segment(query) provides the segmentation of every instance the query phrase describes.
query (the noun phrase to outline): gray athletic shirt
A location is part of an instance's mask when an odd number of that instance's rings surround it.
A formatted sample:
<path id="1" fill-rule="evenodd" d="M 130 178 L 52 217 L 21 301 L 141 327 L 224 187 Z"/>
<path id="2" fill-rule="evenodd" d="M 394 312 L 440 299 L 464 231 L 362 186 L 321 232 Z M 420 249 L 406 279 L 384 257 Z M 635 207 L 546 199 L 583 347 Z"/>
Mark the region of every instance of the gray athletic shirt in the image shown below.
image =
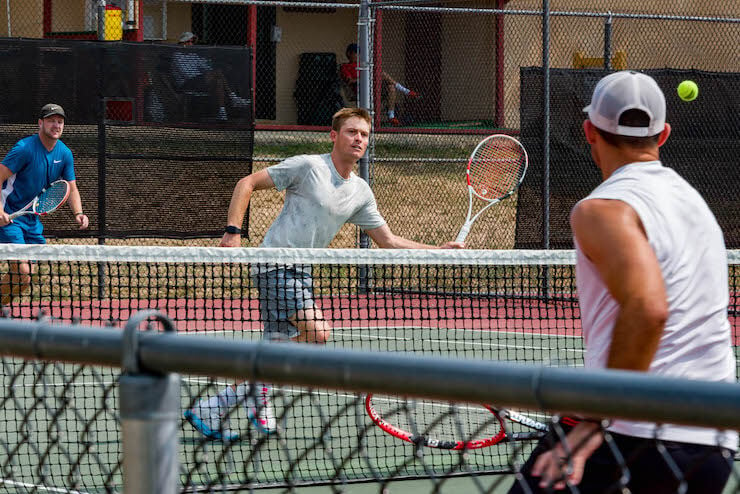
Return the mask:
<path id="1" fill-rule="evenodd" d="M 267 171 L 279 191 L 286 190 L 284 206 L 281 212 L 269 229 L 261 245 L 261 247 L 326 248 L 343 225 L 349 222 L 365 230 L 381 227 L 386 223 L 378 210 L 375 198 L 368 184 L 354 173 L 347 180 L 338 174 L 329 154 L 320 155 L 300 155 L 289 158 L 276 165 L 269 167 Z"/>

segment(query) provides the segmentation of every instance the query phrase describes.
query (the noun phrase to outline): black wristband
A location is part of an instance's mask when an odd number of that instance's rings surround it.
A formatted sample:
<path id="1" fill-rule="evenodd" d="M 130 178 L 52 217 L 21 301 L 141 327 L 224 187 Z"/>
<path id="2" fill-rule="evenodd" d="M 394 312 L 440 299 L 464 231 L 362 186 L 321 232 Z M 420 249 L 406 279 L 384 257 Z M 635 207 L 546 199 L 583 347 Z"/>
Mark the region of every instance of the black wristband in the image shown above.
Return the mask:
<path id="1" fill-rule="evenodd" d="M 230 234 L 241 234 L 241 229 L 237 227 L 232 225 L 228 225 L 225 229 L 225 233 Z"/>

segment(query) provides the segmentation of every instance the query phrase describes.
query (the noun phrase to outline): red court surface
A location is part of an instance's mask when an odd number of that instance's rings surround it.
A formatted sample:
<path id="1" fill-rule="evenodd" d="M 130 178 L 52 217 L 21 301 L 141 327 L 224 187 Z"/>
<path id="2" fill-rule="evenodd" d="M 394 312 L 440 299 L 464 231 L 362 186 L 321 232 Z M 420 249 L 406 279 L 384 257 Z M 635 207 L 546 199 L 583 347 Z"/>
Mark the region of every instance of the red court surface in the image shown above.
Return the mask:
<path id="1" fill-rule="evenodd" d="M 317 302 L 325 317 L 336 328 L 409 328 L 529 331 L 547 334 L 580 336 L 580 322 L 577 304 L 569 302 L 545 302 L 529 299 L 513 299 L 501 297 L 480 298 L 394 295 L 363 295 L 343 298 L 332 297 L 318 298 Z M 168 315 L 175 323 L 178 331 L 253 331 L 262 329 L 258 301 L 253 299 L 187 299 L 149 300 L 132 299 L 25 303 L 17 304 L 10 309 L 14 318 L 33 318 L 42 310 L 48 317 L 65 322 L 77 320 L 84 324 L 122 326 L 134 312 L 147 309 L 156 309 Z"/>
<path id="2" fill-rule="evenodd" d="M 522 298 L 492 297 L 458 297 L 387 295 L 383 294 L 346 297 L 327 297 L 316 299 L 325 317 L 336 328 L 412 328 L 509 331 L 559 336 L 581 336 L 580 313 L 576 301 L 544 301 Z M 66 322 L 77 320 L 84 324 L 122 326 L 134 312 L 147 309 L 155 309 L 163 312 L 174 321 L 178 331 L 189 332 L 232 331 L 258 331 L 262 329 L 258 301 L 254 299 L 180 299 L 143 300 L 137 299 L 22 303 L 11 307 L 12 317 L 28 319 L 35 317 L 41 309 L 54 319 Z M 729 319 L 733 330 L 734 344 L 738 344 L 740 330 L 738 317 L 732 312 Z M 732 297 L 732 303 L 736 305 L 737 299 Z"/>

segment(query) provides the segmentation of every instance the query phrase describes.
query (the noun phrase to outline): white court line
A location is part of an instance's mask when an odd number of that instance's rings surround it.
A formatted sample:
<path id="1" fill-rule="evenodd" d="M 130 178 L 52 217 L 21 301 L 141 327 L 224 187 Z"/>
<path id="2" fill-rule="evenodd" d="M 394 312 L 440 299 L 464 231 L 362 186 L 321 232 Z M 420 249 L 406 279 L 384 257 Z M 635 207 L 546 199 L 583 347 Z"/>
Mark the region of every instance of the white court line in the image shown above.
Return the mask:
<path id="1" fill-rule="evenodd" d="M 362 331 L 368 331 L 375 330 L 379 331 L 392 330 L 428 330 L 451 331 L 471 331 L 482 332 L 489 331 L 497 334 L 510 335 L 516 335 L 520 336 L 524 334 L 528 335 L 561 338 L 581 338 L 581 336 L 575 335 L 561 335 L 549 333 L 544 333 L 532 331 L 525 333 L 507 330 L 503 331 L 495 329 L 469 329 L 447 328 L 420 326 L 357 326 L 349 329 L 356 329 Z M 218 335 L 252 333 L 261 333 L 261 330 L 208 330 L 204 331 L 180 331 L 178 333 L 198 335 Z M 355 334 L 347 332 L 348 328 L 340 327 L 335 327 L 333 333 L 345 335 Z M 413 338 L 397 338 L 401 340 L 409 340 Z M 384 339 L 392 339 L 392 337 L 387 337 Z"/>
<path id="2" fill-rule="evenodd" d="M 32 488 L 39 491 L 53 492 L 57 493 L 80 494 L 91 494 L 84 491 L 70 490 L 66 488 L 48 487 L 40 485 L 14 481 L 0 478 L 0 485 L 8 485 L 16 487 Z"/>
<path id="3" fill-rule="evenodd" d="M 443 343 L 449 345 L 454 345 L 475 347 L 502 348 L 509 348 L 527 350 L 538 350 L 563 351 L 577 353 L 583 353 L 584 349 L 566 348 L 558 348 L 554 349 L 550 347 L 542 346 L 537 346 L 519 345 L 515 342 L 510 344 L 491 342 L 470 341 L 451 339 L 427 339 L 421 340 L 432 343 Z M 374 340 L 406 341 L 419 340 L 416 338 L 384 337 L 368 333 L 351 333 L 359 338 L 357 340 Z M 557 335 L 536 334 L 532 336 L 562 337 Z M 333 331 L 339 335 L 347 335 L 339 331 Z M 521 335 L 521 333 L 508 333 L 511 334 Z"/>

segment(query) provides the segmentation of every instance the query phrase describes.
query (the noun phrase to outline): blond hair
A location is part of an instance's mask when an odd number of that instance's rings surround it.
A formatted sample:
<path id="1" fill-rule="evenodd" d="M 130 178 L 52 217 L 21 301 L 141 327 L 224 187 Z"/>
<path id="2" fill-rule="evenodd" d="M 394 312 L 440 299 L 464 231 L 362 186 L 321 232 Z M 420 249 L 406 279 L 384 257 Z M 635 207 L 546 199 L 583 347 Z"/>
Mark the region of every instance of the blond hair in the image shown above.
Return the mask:
<path id="1" fill-rule="evenodd" d="M 347 120 L 353 117 L 358 117 L 364 120 L 371 126 L 371 118 L 369 112 L 363 108 L 351 107 L 353 108 L 342 108 L 333 115 L 332 120 L 332 130 L 339 131 Z"/>

